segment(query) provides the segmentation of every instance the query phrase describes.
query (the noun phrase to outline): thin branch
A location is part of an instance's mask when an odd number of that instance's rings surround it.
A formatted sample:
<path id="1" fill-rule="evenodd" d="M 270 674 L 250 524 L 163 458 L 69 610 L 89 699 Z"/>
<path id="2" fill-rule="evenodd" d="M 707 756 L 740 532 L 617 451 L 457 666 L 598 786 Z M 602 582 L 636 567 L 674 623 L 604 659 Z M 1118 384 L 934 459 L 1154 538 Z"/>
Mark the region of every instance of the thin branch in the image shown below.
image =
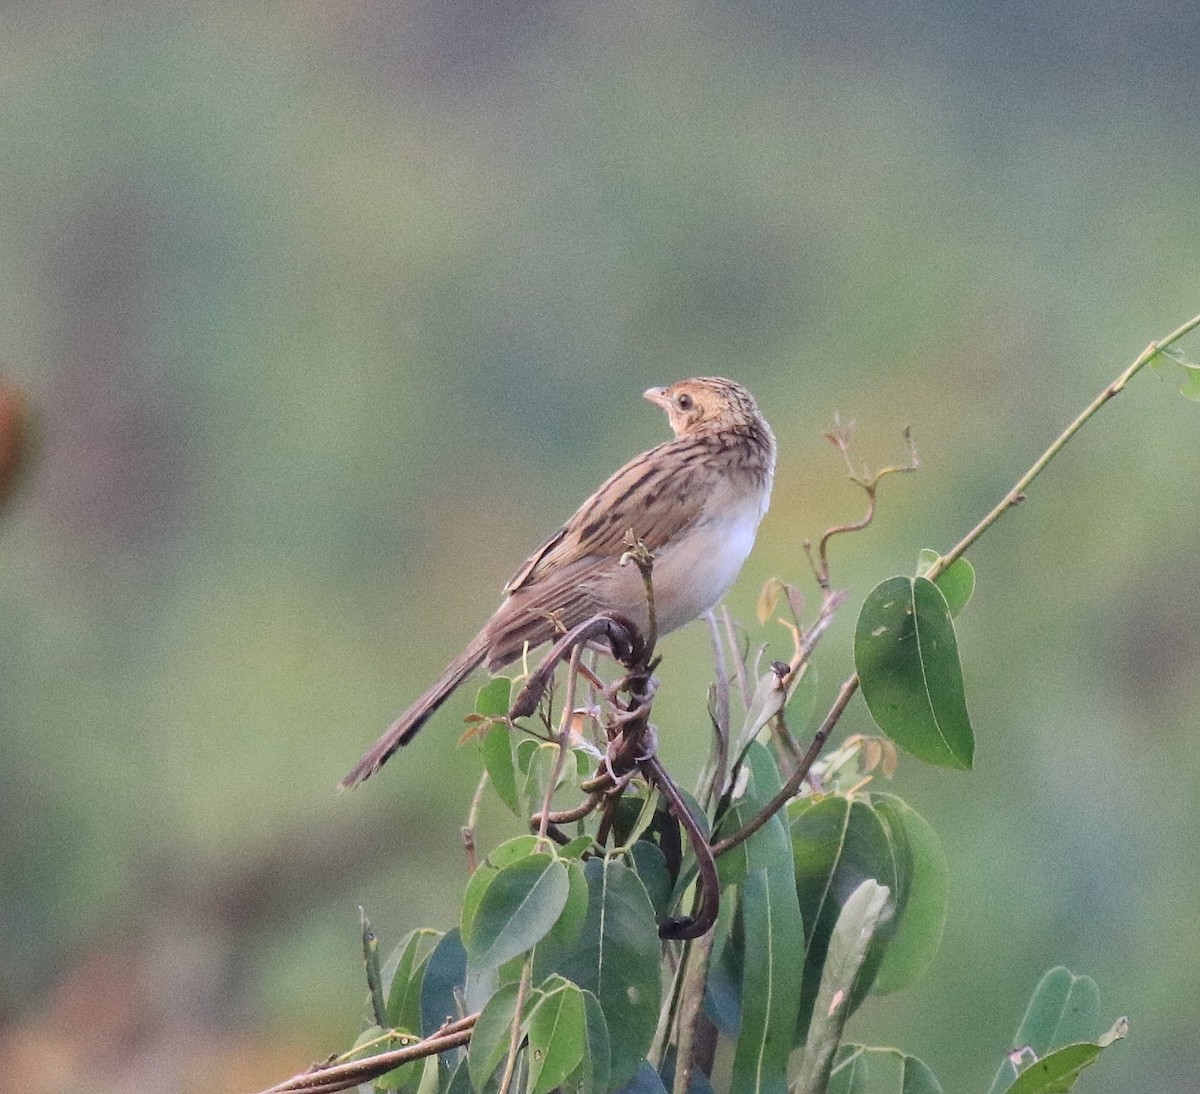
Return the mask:
<path id="1" fill-rule="evenodd" d="M 714 941 L 715 932 L 709 931 L 689 944 L 679 1010 L 676 1061 L 672 1094 L 686 1094 L 691 1088 L 691 1081 L 696 1062 L 696 1032 L 702 1016 L 709 960 Z"/>
<path id="2" fill-rule="evenodd" d="M 658 638 L 655 601 L 652 577 L 654 554 L 642 541 L 634 538 L 631 531 L 626 538 L 630 548 L 620 557 L 619 564 L 623 566 L 630 560 L 636 565 L 642 577 L 645 589 L 647 606 L 648 626 L 644 636 L 647 660 L 653 653 Z"/>
<path id="3" fill-rule="evenodd" d="M 1007 510 L 1022 501 L 1029 486 L 1073 436 L 1112 398 L 1123 390 L 1130 380 L 1142 369 L 1171 346 L 1200 325 L 1199 314 L 1177 328 L 1161 340 L 1149 344 L 1124 372 L 1102 390 L 1088 406 L 1056 439 L 992 510 L 945 555 L 937 561 L 926 575 L 932 580 L 966 552 Z"/>
<path id="4" fill-rule="evenodd" d="M 873 474 L 864 469 L 861 474 L 856 472 L 849 457 L 849 451 L 852 423 L 844 427 L 835 418 L 835 428 L 824 436 L 844 455 L 850 480 L 864 491 L 868 500 L 867 510 L 859 520 L 834 526 L 826 530 L 819 541 L 817 549 L 817 560 L 812 563 L 817 582 L 822 589 L 828 591 L 830 587 L 830 570 L 828 558 L 828 544 L 834 536 L 861 531 L 871 524 L 875 515 L 879 482 L 889 475 L 914 471 L 919 468 L 920 463 L 910 429 L 906 427 L 903 434 L 909 449 L 909 462 L 904 465 L 895 465 L 883 468 Z"/>
<path id="5" fill-rule="evenodd" d="M 859 685 L 859 680 L 856 673 L 843 684 L 838 696 L 800 763 L 777 795 L 744 826 L 736 832 L 712 845 L 712 853 L 714 858 L 739 845 L 760 829 L 765 824 L 799 792 L 800 787 L 840 717 Z"/>
<path id="6" fill-rule="evenodd" d="M 318 1068 L 295 1076 L 262 1092 L 262 1094 L 324 1094 L 352 1088 L 386 1073 L 405 1063 L 461 1046 L 469 1042 L 478 1014 L 474 1014 L 447 1025 L 431 1036 L 411 1045 L 358 1060 Z"/>
<path id="7" fill-rule="evenodd" d="M 1149 344 L 1127 369 L 1101 391 L 1082 413 L 1059 435 L 1004 497 L 952 550 L 935 562 L 926 575 L 932 580 L 954 562 L 1013 506 L 1022 500 L 1028 487 L 1080 428 L 1095 415 L 1100 408 L 1123 389 L 1134 375 L 1186 334 L 1200 326 L 1199 314 L 1177 328 L 1163 339 Z M 760 828 L 798 792 L 802 783 L 848 703 L 860 686 L 859 676 L 855 672 L 843 684 L 836 699 L 799 766 L 773 800 L 741 829 L 712 847 L 714 858 L 737 846 Z"/>
<path id="8" fill-rule="evenodd" d="M 511 1030 L 509 1049 L 503 1074 L 498 1089 L 498 1094 L 506 1094 L 512 1081 L 521 1040 L 521 1017 L 531 980 L 532 961 L 528 956 L 523 963 L 516 1001 L 513 1022 Z"/>
<path id="9" fill-rule="evenodd" d="M 468 875 L 474 874 L 477 868 L 477 859 L 475 839 L 475 833 L 478 814 L 481 804 L 483 794 L 489 780 L 489 771 L 485 768 L 482 773 L 471 801 L 466 822 L 461 829 L 461 834 L 467 861 Z"/>
<path id="10" fill-rule="evenodd" d="M 615 658 L 624 664 L 635 663 L 643 656 L 644 646 L 639 632 L 629 619 L 615 612 L 607 612 L 592 616 L 561 637 L 551 648 L 528 679 L 509 710 L 508 719 L 514 720 L 531 715 L 536 709 L 541 698 L 551 681 L 557 664 L 577 646 L 598 638 L 606 639 Z"/>

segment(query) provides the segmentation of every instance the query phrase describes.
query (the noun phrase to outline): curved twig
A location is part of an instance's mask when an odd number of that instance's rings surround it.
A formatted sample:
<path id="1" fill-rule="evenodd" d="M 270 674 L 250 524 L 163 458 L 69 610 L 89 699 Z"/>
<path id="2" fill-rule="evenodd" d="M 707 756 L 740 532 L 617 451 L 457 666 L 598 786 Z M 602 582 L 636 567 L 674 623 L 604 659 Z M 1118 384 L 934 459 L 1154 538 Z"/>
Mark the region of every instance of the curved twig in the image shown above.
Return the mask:
<path id="1" fill-rule="evenodd" d="M 636 661 L 643 655 L 644 643 L 638 630 L 628 618 L 615 611 L 595 615 L 581 623 L 561 637 L 551 648 L 531 675 L 511 706 L 508 715 L 510 720 L 527 717 L 534 713 L 552 677 L 555 668 L 575 647 L 598 638 L 604 638 L 608 643 L 615 658 L 625 664 Z"/>
<path id="2" fill-rule="evenodd" d="M 639 765 L 649 780 L 667 799 L 671 812 L 687 832 L 697 862 L 698 874 L 697 911 L 692 915 L 667 918 L 659 926 L 659 936 L 664 939 L 677 940 L 690 940 L 706 934 L 715 924 L 719 910 L 720 886 L 712 849 L 680 793 L 655 754 L 642 759 Z"/>

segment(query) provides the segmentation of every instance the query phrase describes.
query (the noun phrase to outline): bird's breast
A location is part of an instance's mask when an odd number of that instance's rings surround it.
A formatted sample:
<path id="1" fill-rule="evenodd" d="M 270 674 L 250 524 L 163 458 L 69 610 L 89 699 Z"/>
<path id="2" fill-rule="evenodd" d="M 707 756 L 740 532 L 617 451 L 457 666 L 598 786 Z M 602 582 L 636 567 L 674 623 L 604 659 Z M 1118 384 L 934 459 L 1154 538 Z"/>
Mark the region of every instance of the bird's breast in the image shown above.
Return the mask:
<path id="1" fill-rule="evenodd" d="M 758 495 L 735 498 L 714 496 L 696 521 L 655 552 L 652 575 L 658 633 L 665 634 L 706 613 L 725 595 L 736 579 L 753 546 L 758 526 L 766 507 L 764 498 Z M 610 572 L 601 599 L 645 626 L 647 619 L 645 588 L 637 568 L 632 563 Z"/>

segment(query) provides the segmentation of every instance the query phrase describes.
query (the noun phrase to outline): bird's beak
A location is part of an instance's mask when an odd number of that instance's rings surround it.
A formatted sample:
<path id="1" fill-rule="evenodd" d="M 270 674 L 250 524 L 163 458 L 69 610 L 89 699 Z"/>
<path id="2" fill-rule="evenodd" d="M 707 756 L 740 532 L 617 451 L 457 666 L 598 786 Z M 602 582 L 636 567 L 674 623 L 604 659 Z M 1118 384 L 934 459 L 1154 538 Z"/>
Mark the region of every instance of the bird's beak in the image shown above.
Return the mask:
<path id="1" fill-rule="evenodd" d="M 648 389 L 644 393 L 644 398 L 665 410 L 669 409 L 671 404 L 665 387 L 653 387 Z"/>

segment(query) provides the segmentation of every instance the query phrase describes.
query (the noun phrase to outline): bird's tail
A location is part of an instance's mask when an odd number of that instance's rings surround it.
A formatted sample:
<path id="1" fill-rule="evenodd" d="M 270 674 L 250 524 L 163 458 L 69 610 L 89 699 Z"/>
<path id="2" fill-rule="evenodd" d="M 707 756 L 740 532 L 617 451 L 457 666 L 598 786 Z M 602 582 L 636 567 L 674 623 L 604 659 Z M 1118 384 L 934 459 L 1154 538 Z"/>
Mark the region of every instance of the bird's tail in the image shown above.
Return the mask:
<path id="1" fill-rule="evenodd" d="M 403 713 L 363 756 L 355 767 L 340 783 L 340 788 L 346 789 L 361 783 L 377 771 L 397 749 L 409 742 L 432 715 L 483 661 L 488 650 L 482 633 L 447 667 L 438 681 Z"/>

